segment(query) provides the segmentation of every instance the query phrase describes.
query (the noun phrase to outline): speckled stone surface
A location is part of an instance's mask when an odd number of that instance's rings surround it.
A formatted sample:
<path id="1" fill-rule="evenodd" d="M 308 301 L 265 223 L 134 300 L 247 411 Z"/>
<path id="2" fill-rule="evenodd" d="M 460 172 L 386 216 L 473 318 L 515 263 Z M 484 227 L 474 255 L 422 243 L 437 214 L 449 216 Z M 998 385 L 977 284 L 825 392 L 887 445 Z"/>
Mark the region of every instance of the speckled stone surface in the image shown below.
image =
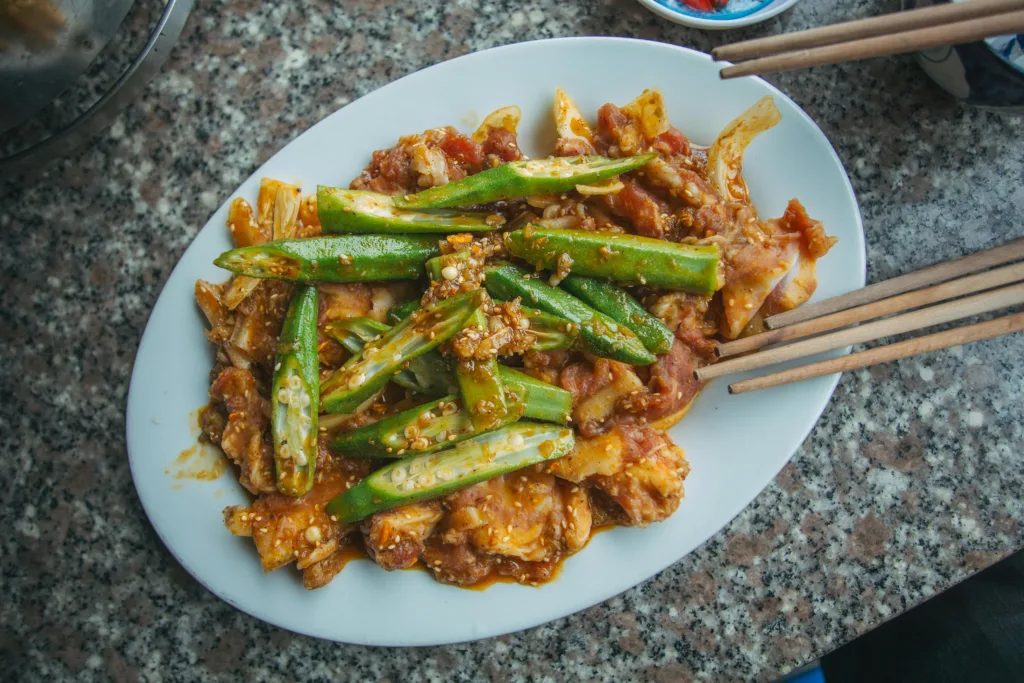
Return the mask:
<path id="1" fill-rule="evenodd" d="M 568 35 L 629 35 L 707 49 L 719 42 L 895 9 L 896 0 L 809 0 L 760 27 L 726 35 L 700 33 L 664 22 L 627 0 L 495 2 L 296 1 L 288 3 L 201 2 L 167 66 L 140 98 L 90 147 L 18 184 L 0 188 L 0 311 L 2 344 L 0 420 L 0 588 L 0 680 L 106 680 L 403 680 L 766 680 L 799 666 L 937 593 L 1021 546 L 1024 536 L 1021 399 L 1024 386 L 1024 335 L 845 375 L 819 424 L 793 459 L 751 506 L 710 541 L 661 575 L 599 606 L 524 633 L 458 646 L 389 651 L 329 643 L 287 633 L 242 614 L 204 590 L 175 563 L 147 522 L 132 486 L 124 445 L 124 406 L 132 361 L 149 312 L 172 266 L 215 207 L 262 162 L 316 120 L 397 77 L 465 52 L 523 40 Z M 1024 235 L 1018 211 L 1024 203 L 1024 121 L 959 107 L 932 85 L 907 56 L 773 77 L 819 123 L 839 151 L 861 201 L 868 241 L 869 278 L 877 280 Z"/>

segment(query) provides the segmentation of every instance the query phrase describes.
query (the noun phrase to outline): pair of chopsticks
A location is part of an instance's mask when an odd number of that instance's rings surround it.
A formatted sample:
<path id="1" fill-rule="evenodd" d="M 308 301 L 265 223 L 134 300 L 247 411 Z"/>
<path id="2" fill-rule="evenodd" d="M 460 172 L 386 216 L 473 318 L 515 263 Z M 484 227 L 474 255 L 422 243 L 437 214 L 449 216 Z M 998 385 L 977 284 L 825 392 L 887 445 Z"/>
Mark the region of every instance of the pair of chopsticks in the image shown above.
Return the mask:
<path id="1" fill-rule="evenodd" d="M 745 41 L 712 49 L 712 56 L 717 61 L 725 60 L 739 63 L 723 68 L 719 74 L 722 79 L 798 69 L 966 43 L 994 36 L 1012 34 L 1024 31 L 1024 0 L 972 0 L 965 2 L 944 4 L 831 25 L 782 35 Z"/>
<path id="2" fill-rule="evenodd" d="M 694 377 L 704 380 L 803 358 L 850 345 L 873 341 L 1006 308 L 1024 303 L 1024 237 L 1002 246 L 902 276 L 764 319 L 767 332 L 716 345 L 715 354 L 729 359 L 695 370 Z M 731 384 L 728 392 L 738 394 L 877 364 L 1024 330 L 1024 311 L 991 320 L 912 339 Z M 765 346 L 793 341 L 785 345 L 758 352 Z"/>

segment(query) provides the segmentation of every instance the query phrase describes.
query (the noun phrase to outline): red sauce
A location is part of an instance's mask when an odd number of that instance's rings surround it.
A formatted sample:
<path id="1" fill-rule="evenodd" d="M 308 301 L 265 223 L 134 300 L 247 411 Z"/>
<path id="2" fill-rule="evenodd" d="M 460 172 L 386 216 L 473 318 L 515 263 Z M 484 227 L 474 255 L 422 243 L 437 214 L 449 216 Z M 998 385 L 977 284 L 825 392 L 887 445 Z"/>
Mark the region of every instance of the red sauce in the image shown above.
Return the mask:
<path id="1" fill-rule="evenodd" d="M 496 584 L 511 584 L 522 583 L 512 576 L 504 575 L 493 569 L 486 577 L 474 584 L 458 586 L 462 588 L 477 591 L 484 591 Z M 365 559 L 372 562 L 365 550 L 361 538 L 353 543 L 342 546 L 338 551 L 343 560 L 343 567 L 353 560 Z M 557 578 L 561 571 L 565 560 L 573 555 L 565 555 L 555 562 L 549 576 L 546 580 L 536 582 L 537 586 L 552 582 Z M 616 528 L 616 524 L 607 524 L 593 527 L 587 543 L 594 538 L 596 534 Z M 418 561 L 404 571 L 420 571 L 427 572 L 427 568 L 422 563 Z M 532 585 L 528 583 L 520 585 Z"/>

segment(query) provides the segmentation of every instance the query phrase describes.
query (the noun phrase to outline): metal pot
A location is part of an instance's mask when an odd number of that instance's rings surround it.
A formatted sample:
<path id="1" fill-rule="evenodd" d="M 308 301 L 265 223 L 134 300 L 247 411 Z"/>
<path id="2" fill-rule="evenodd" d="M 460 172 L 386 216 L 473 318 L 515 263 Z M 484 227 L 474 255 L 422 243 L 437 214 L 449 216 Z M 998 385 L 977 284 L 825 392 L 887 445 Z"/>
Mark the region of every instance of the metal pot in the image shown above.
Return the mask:
<path id="1" fill-rule="evenodd" d="M 0 0 L 0 134 L 12 131 L 37 115 L 76 82 L 104 49 L 116 51 L 118 30 L 135 0 Z M 192 0 L 168 0 L 143 48 L 112 85 L 81 114 L 58 130 L 0 159 L 0 176 L 37 167 L 78 147 L 107 126 L 161 67 L 178 37 L 192 6 Z"/>

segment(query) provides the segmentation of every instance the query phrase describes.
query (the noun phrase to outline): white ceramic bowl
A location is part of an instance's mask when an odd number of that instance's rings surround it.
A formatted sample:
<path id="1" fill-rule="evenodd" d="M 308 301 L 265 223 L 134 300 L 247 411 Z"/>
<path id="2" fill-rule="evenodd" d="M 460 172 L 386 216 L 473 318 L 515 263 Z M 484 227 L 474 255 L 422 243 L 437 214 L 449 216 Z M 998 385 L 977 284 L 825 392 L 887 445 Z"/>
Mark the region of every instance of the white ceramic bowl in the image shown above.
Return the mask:
<path id="1" fill-rule="evenodd" d="M 795 4 L 799 0 L 775 0 L 752 11 L 744 10 L 733 12 L 727 10 L 719 13 L 705 13 L 689 9 L 682 0 L 637 0 L 643 5 L 653 12 L 673 22 L 690 27 L 711 30 L 722 30 L 738 28 L 759 23 L 777 15 Z"/>
<path id="2" fill-rule="evenodd" d="M 692 468 L 681 507 L 669 520 L 643 529 L 620 528 L 596 535 L 585 549 L 567 560 L 557 579 L 538 588 L 499 583 L 481 592 L 438 584 L 423 571 L 386 572 L 368 561 L 352 561 L 327 587 L 307 592 L 292 567 L 264 575 L 251 539 L 233 537 L 222 525 L 221 509 L 249 501 L 231 470 L 214 481 L 175 480 L 173 461 L 196 441 L 195 410 L 205 404 L 214 348 L 204 339 L 204 321 L 192 298 L 195 279 L 222 281 L 227 276 L 211 260 L 231 246 L 225 223 L 229 199 L 239 195 L 255 201 L 261 175 L 299 183 L 308 192 L 318 183 L 340 185 L 357 175 L 375 149 L 390 147 L 400 135 L 450 123 L 468 130 L 485 114 L 503 105 L 518 104 L 523 110 L 520 141 L 529 155 L 551 150 L 554 137 L 551 112 L 554 89 L 561 85 L 591 117 L 603 102 L 627 103 L 647 86 L 662 89 L 671 121 L 697 143 L 708 145 L 724 125 L 764 95 L 774 96 L 783 122 L 754 141 L 744 157 L 744 173 L 757 209 L 765 216 L 779 216 L 794 195 L 840 242 L 819 266 L 819 299 L 864 286 L 864 238 L 856 200 L 840 161 L 820 129 L 789 98 L 758 78 L 722 81 L 708 55 L 661 43 L 609 38 L 582 38 L 523 43 L 472 54 L 409 75 L 339 110 L 299 136 L 229 195 L 181 258 L 157 301 L 139 348 L 128 397 L 127 440 L 132 473 L 142 503 L 156 531 L 184 568 L 217 596 L 256 617 L 297 632 L 345 642 L 380 645 L 427 645 L 464 641 L 516 631 L 578 611 L 628 589 L 674 563 L 724 526 L 772 480 L 811 430 L 837 384 L 835 376 L 738 396 L 728 396 L 725 382 L 713 382 L 670 434 L 687 452 Z"/>

